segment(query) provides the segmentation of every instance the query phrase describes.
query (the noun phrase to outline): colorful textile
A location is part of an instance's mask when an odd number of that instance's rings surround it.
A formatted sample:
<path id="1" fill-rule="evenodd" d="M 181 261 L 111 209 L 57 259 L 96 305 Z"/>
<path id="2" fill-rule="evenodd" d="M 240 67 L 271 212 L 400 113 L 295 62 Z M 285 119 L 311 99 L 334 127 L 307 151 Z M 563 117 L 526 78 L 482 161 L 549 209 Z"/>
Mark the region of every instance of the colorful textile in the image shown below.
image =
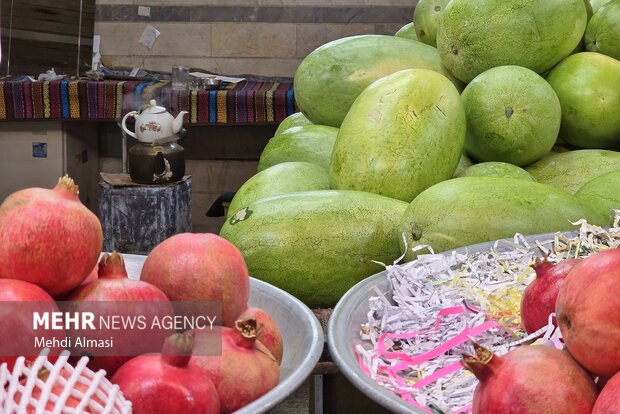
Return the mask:
<path id="1" fill-rule="evenodd" d="M 151 99 L 156 99 L 157 103 L 175 115 L 182 110 L 189 111 L 185 123 L 194 124 L 210 124 L 231 125 L 254 124 L 276 124 L 296 111 L 292 82 L 266 81 L 249 79 L 236 84 L 230 84 L 221 90 L 193 91 L 173 91 L 169 82 L 109 81 L 63 80 L 57 81 L 31 82 L 27 80 L 0 82 L 0 120 L 74 119 L 79 120 L 98 120 L 107 121 L 120 120 L 128 111 L 137 110 Z"/>

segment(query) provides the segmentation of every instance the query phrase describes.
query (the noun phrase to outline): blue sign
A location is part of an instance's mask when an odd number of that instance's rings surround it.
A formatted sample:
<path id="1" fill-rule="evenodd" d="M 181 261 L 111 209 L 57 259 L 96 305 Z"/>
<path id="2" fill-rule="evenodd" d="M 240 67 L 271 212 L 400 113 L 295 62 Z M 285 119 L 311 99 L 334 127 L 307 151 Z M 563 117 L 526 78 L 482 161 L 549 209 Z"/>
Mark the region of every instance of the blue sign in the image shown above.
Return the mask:
<path id="1" fill-rule="evenodd" d="M 39 143 L 33 142 L 32 147 L 32 156 L 36 158 L 47 158 L 47 143 Z"/>

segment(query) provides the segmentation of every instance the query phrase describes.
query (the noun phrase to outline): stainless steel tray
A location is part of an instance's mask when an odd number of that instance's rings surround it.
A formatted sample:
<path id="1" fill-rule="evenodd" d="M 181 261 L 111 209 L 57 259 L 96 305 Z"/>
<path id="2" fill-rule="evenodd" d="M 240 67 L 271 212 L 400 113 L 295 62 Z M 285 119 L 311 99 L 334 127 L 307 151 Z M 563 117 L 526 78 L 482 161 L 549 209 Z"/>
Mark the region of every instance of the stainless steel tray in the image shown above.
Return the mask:
<path id="1" fill-rule="evenodd" d="M 360 282 L 351 288 L 340 300 L 333 310 L 329 321 L 327 338 L 330 354 L 342 373 L 362 392 L 370 398 L 384 407 L 396 413 L 413 413 L 426 414 L 379 385 L 362 371 L 360 367 L 354 352 L 355 345 L 360 342 L 360 325 L 367 322 L 367 313 L 369 309 L 368 301 L 372 296 L 376 296 L 375 287 L 382 292 L 389 293 L 385 296 L 390 298 L 387 276 L 387 272 L 383 271 Z M 460 253 L 474 253 L 488 250 L 493 247 L 495 241 L 454 249 Z M 549 233 L 524 237 L 530 244 L 537 240 L 542 241 L 552 239 L 555 233 Z M 575 231 L 561 232 L 573 238 L 579 232 Z M 440 254 L 448 255 L 452 254 L 452 250 Z M 504 239 L 509 242 L 513 239 Z"/>

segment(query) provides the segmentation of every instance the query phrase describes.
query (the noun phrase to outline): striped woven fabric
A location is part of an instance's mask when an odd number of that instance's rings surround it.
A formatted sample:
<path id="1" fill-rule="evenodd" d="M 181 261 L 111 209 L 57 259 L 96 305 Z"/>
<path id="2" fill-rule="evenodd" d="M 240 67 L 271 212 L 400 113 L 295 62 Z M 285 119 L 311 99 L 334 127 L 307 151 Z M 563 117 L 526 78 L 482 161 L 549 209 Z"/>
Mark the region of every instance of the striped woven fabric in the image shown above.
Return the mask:
<path id="1" fill-rule="evenodd" d="M 175 115 L 182 110 L 190 112 L 186 121 L 192 124 L 217 124 L 226 125 L 279 123 L 286 117 L 296 111 L 292 82 L 265 81 L 248 79 L 237 84 L 229 84 L 226 89 L 205 91 L 173 91 L 169 82 L 109 81 L 62 80 L 58 81 L 30 82 L 31 81 L 0 82 L 0 120 L 70 119 L 83 120 L 120 120 L 127 112 L 138 109 L 145 103 L 152 99 Z"/>

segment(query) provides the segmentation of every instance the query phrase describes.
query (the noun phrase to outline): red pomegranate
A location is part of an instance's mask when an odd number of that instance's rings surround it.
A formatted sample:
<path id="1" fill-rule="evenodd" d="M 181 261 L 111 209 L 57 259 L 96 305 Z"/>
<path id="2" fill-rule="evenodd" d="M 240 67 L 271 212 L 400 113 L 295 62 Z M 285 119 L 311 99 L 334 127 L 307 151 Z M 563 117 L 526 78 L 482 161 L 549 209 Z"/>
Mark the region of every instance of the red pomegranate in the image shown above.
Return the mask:
<path id="1" fill-rule="evenodd" d="M 266 393 L 277 385 L 279 380 L 279 368 L 278 364 L 271 354 L 262 350 L 264 346 L 256 340 L 256 321 L 253 319 L 237 320 L 235 328 L 222 327 L 212 331 L 208 330 L 195 331 L 196 339 L 190 364 L 201 368 L 213 382 L 218 392 L 222 413 L 230 413 L 250 403 Z M 221 355 L 213 355 L 215 337 L 221 332 Z"/>
<path id="2" fill-rule="evenodd" d="M 556 307 L 557 320 L 567 349 L 580 365 L 594 375 L 606 378 L 610 378 L 620 371 L 620 347 L 616 344 L 620 343 L 620 302 L 618 292 L 620 292 L 620 249 L 613 249 L 592 255 L 573 268 L 566 278 L 558 296 Z"/>
<path id="3" fill-rule="evenodd" d="M 620 372 L 606 382 L 595 403 L 592 414 L 616 414 L 620 413 Z"/>
<path id="4" fill-rule="evenodd" d="M 533 267 L 536 273 L 536 279 L 526 287 L 521 300 L 521 322 L 526 331 L 530 334 L 537 331 L 543 327 L 547 326 L 549 315 L 555 311 L 557 296 L 566 276 L 575 265 L 580 262 L 580 259 L 567 259 L 555 264 L 549 262 L 545 259 L 537 259 Z"/>
<path id="5" fill-rule="evenodd" d="M 595 402 L 597 393 L 596 386 L 591 378 L 571 357 L 568 353 L 549 347 L 540 345 L 519 347 L 512 350 L 502 357 L 497 356 L 491 351 L 476 344 L 474 345 L 476 356 L 464 355 L 461 363 L 476 376 L 480 381 L 474 392 L 473 401 L 473 414 L 527 414 L 556 413 L 589 414 Z"/>
<path id="6" fill-rule="evenodd" d="M 95 266 L 87 276 L 82 283 L 83 284 L 89 283 L 94 281 L 98 279 L 99 275 L 99 264 L 98 262 Z"/>
<path id="7" fill-rule="evenodd" d="M 43 289 L 31 283 L 13 279 L 0 279 L 0 337 L 5 339 L 0 342 L 0 364 L 7 363 L 10 371 L 18 356 L 25 356 L 28 362 L 32 361 L 48 346 L 36 343 L 36 338 L 43 338 L 51 340 L 56 337 L 59 342 L 66 337 L 64 329 L 52 330 L 50 325 L 46 330 L 44 326 L 37 325 L 37 330 L 33 325 L 34 311 L 40 315 L 49 314 L 60 311 L 55 302 Z M 50 346 L 50 360 L 54 361 L 56 357 L 63 349 L 58 342 Z"/>
<path id="8" fill-rule="evenodd" d="M 161 355 L 145 355 L 134 358 L 123 365 L 112 378 L 112 382 L 118 385 L 126 398 L 132 402 L 134 414 L 182 413 L 187 414 L 220 414 L 220 404 L 216 389 L 210 379 L 201 369 L 189 364 L 194 337 L 193 333 L 183 335 L 177 333 L 167 339 L 162 349 Z"/>
<path id="9" fill-rule="evenodd" d="M 97 262 L 103 243 L 102 228 L 98 218 L 81 203 L 78 197 L 78 187 L 70 177 L 62 177 L 54 189 L 30 188 L 18 191 L 8 196 L 0 206 L 0 278 L 19 279 L 36 284 L 53 296 L 69 291 L 82 283 Z"/>
<path id="10" fill-rule="evenodd" d="M 99 266 L 98 262 L 88 275 L 84 280 L 78 287 L 79 287 L 86 284 L 96 280 L 98 279 Z M 72 294 L 75 289 L 71 290 L 63 293 L 64 294 L 54 295 L 54 299 L 57 301 L 65 301 Z"/>
<path id="11" fill-rule="evenodd" d="M 248 307 L 244 313 L 238 318 L 242 320 L 254 318 L 256 320 L 257 326 L 257 340 L 261 342 L 271 353 L 280 365 L 282 361 L 283 351 L 283 343 L 280 331 L 276 323 L 267 312 L 261 309 L 252 307 Z"/>
<path id="12" fill-rule="evenodd" d="M 72 337 L 73 354 L 94 356 L 89 364 L 90 368 L 94 370 L 104 369 L 109 377 L 124 363 L 136 355 L 158 351 L 166 338 L 175 331 L 171 328 L 167 329 L 151 328 L 154 318 L 161 320 L 174 317 L 174 310 L 166 295 L 156 287 L 146 282 L 128 278 L 122 254 L 114 252 L 110 254 L 104 254 L 99 264 L 99 279 L 76 288 L 67 299 L 69 303 L 65 303 L 70 311 L 93 312 L 97 318 L 102 317 L 107 321 L 123 319 L 134 322 L 134 328 L 125 328 L 122 321 L 117 327 L 98 324 L 96 330 L 85 329 L 71 330 L 67 333 Z M 102 349 L 98 346 L 87 346 L 77 343 L 77 337 L 95 340 L 105 340 L 113 337 L 114 347 Z M 144 323 L 142 327 L 139 323 L 141 316 Z M 120 304 L 120 302 L 132 302 L 128 304 Z"/>
<path id="13" fill-rule="evenodd" d="M 148 256 L 142 269 L 140 279 L 159 287 L 173 301 L 208 301 L 221 303 L 222 321 L 217 325 L 232 326 L 237 317 L 246 309 L 249 293 L 249 279 L 247 267 L 242 255 L 236 247 L 226 240 L 214 234 L 207 233 L 201 234 L 183 233 L 171 237 L 156 246 Z"/>

